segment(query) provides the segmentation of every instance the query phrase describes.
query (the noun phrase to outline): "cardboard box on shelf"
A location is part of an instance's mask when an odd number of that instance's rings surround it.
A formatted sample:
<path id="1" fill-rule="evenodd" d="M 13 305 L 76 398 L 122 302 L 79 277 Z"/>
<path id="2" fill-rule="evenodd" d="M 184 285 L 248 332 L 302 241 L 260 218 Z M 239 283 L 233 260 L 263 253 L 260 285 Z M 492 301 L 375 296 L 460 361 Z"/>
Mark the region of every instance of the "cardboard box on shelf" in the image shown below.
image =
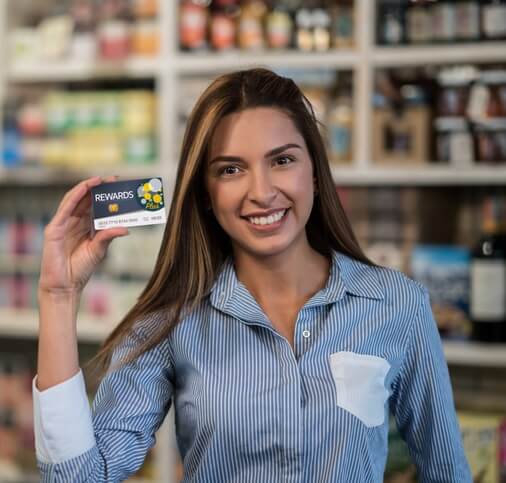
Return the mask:
<path id="1" fill-rule="evenodd" d="M 430 116 L 429 109 L 423 106 L 410 107 L 398 112 L 391 109 L 376 109 L 373 114 L 372 147 L 373 162 L 380 164 L 415 165 L 428 163 L 429 154 L 429 138 Z"/>
<path id="2" fill-rule="evenodd" d="M 462 433 L 464 448 L 473 476 L 474 481 L 482 483 L 499 483 L 500 428 L 506 418 L 506 415 L 467 412 L 459 411 L 458 416 L 460 426 Z"/>

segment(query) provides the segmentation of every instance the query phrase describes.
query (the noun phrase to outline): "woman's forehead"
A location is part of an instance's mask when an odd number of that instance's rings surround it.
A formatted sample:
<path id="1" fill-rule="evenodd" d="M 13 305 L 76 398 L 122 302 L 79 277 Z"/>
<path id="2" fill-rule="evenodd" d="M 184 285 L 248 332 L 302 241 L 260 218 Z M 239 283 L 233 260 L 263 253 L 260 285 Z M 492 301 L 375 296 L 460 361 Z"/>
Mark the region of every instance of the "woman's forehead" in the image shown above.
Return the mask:
<path id="1" fill-rule="evenodd" d="M 274 108 L 260 107 L 230 114 L 221 119 L 216 128 L 210 143 L 209 160 L 218 155 L 226 155 L 235 156 L 244 151 L 261 150 L 267 151 L 280 145 L 294 143 L 300 144 L 303 140 L 295 125 L 289 116 L 281 110 Z"/>

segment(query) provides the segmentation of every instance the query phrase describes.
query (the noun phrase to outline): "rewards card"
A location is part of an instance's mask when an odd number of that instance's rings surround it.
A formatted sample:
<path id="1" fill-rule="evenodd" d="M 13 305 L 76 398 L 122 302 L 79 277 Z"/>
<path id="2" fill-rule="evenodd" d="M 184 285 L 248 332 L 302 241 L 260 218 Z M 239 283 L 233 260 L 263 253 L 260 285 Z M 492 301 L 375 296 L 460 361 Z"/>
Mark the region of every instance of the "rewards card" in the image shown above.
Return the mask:
<path id="1" fill-rule="evenodd" d="M 158 177 L 150 178 L 103 183 L 91 189 L 93 221 L 95 230 L 117 227 L 130 227 L 166 223 L 165 199 L 163 194 L 162 179 Z"/>

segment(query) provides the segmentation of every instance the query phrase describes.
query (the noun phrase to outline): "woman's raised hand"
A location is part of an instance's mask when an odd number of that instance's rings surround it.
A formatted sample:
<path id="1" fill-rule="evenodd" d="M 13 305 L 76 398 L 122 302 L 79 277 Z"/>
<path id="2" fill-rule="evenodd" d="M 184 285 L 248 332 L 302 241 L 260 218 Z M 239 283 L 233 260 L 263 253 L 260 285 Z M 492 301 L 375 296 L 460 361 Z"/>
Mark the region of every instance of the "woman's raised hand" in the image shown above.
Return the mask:
<path id="1" fill-rule="evenodd" d="M 110 243 L 114 238 L 127 235 L 128 229 L 120 227 L 97 231 L 91 239 L 91 201 L 90 190 L 104 181 L 114 181 L 118 178 L 114 176 L 103 179 L 97 176 L 85 180 L 76 185 L 65 194 L 54 216 L 45 228 L 43 249 L 38 290 L 43 293 L 59 293 L 66 292 L 80 294 L 95 269 L 105 256 Z"/>

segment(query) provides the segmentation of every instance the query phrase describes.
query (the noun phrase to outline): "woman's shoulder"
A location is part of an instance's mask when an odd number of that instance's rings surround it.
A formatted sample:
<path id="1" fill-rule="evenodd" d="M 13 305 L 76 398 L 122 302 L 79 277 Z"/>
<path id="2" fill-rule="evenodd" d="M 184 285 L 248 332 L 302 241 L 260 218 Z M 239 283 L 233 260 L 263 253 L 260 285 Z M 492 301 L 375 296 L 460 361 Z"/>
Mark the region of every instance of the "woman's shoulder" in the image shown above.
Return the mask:
<path id="1" fill-rule="evenodd" d="M 383 295 L 384 300 L 389 301 L 403 301 L 407 302 L 411 301 L 418 303 L 425 297 L 428 292 L 426 287 L 418 281 L 412 278 L 403 271 L 398 269 L 381 265 L 371 265 L 361 261 L 347 257 L 350 263 L 354 265 L 354 272 L 360 274 L 362 279 L 362 283 L 374 283 L 378 284 Z"/>

